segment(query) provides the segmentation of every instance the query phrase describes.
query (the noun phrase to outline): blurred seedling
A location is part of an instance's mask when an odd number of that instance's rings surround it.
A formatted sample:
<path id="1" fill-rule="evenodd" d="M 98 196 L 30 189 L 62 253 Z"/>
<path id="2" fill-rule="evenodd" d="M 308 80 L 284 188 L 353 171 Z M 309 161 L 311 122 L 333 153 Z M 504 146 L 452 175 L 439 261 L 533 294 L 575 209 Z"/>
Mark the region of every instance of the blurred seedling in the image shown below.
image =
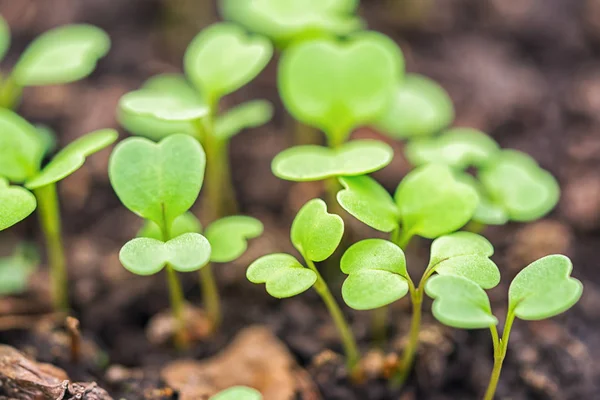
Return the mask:
<path id="1" fill-rule="evenodd" d="M 494 366 L 484 400 L 493 400 L 507 351 L 510 334 L 515 318 L 526 320 L 540 320 L 552 317 L 567 310 L 575 304 L 582 295 L 583 287 L 580 281 L 571 277 L 572 263 L 568 258 L 562 255 L 550 255 L 533 262 L 521 271 L 511 283 L 508 294 L 508 307 L 502 337 L 500 337 L 497 328 L 498 320 L 492 313 L 489 299 L 482 286 L 464 276 L 441 274 L 430 279 L 425 286 L 425 292 L 435 300 L 432 307 L 433 314 L 442 324 L 461 329 L 490 329 L 494 351 Z"/>
<path id="2" fill-rule="evenodd" d="M 140 237 L 131 240 L 124 245 L 119 254 L 120 261 L 127 270 L 138 275 L 151 275 L 166 269 L 172 312 L 177 323 L 175 340 L 178 347 L 184 347 L 187 341 L 184 317 L 184 296 L 177 272 L 190 272 L 199 270 L 209 263 L 211 252 L 211 247 L 207 239 L 199 233 L 185 233 L 178 236 L 174 235 L 173 222 L 179 217 L 187 212 L 197 199 L 203 182 L 206 161 L 204 151 L 199 143 L 191 137 L 183 134 L 175 134 L 156 143 L 144 138 L 129 138 L 119 143 L 112 153 L 109 164 L 109 177 L 116 194 L 124 205 L 135 214 L 153 222 L 160 228 L 161 239 Z"/>
<path id="3" fill-rule="evenodd" d="M 21 294 L 27 290 L 29 278 L 38 266 L 40 259 L 36 248 L 33 244 L 27 243 L 20 243 L 13 254 L 11 256 L 0 259 L 0 296 Z"/>
<path id="4" fill-rule="evenodd" d="M 442 236 L 433 241 L 429 264 L 416 285 L 407 270 L 404 252 L 397 244 L 383 239 L 366 239 L 352 245 L 344 254 L 341 261 L 341 271 L 349 275 L 342 287 L 342 295 L 345 302 L 352 308 L 359 310 L 369 310 L 380 309 L 400 299 L 409 293 L 412 305 L 412 316 L 409 337 L 399 364 L 395 380 L 400 384 L 405 381 L 411 369 L 418 347 L 418 341 L 421 322 L 423 294 L 426 283 L 433 274 L 457 276 L 470 280 L 476 285 L 487 289 L 495 287 L 500 282 L 500 274 L 497 267 L 489 258 L 493 253 L 493 247 L 484 237 L 468 232 L 458 232 Z"/>
<path id="5" fill-rule="evenodd" d="M 210 397 L 209 400 L 262 400 L 263 398 L 260 392 L 255 389 L 249 387 L 243 386 L 235 386 L 224 390 Z"/>
<path id="6" fill-rule="evenodd" d="M 7 109 L 0 109 L 0 177 L 0 217 L 0 230 L 6 229 L 31 214 L 37 207 L 40 218 L 40 224 L 46 240 L 46 246 L 50 269 L 53 301 L 54 307 L 58 310 L 68 309 L 68 296 L 66 262 L 62 242 L 60 212 L 56 187 L 56 183 L 75 172 L 84 164 L 86 157 L 112 144 L 118 137 L 117 132 L 111 129 L 99 130 L 80 137 L 61 150 L 42 168 L 42 161 L 47 153 L 50 142 L 41 136 L 39 130 L 15 113 Z M 9 186 L 9 181 L 23 186 Z"/>
<path id="7" fill-rule="evenodd" d="M 344 226 L 342 218 L 337 215 L 328 213 L 326 203 L 320 199 L 312 199 L 301 208 L 292 224 L 291 231 L 291 242 L 301 255 L 304 261 L 304 265 L 290 254 L 280 253 L 263 256 L 252 263 L 247 270 L 247 277 L 251 282 L 259 284 L 264 283 L 269 294 L 276 298 L 287 298 L 300 294 L 313 287 L 324 302 L 341 337 L 347 360 L 346 364 L 350 372 L 354 371 L 360 356 L 354 336 L 344 316 L 330 290 L 315 265 L 316 262 L 324 261 L 332 255 L 338 246 L 343 236 Z"/>
<path id="8" fill-rule="evenodd" d="M 203 145 L 207 155 L 206 194 L 212 219 L 236 212 L 237 208 L 231 177 L 228 155 L 229 140 L 243 129 L 262 125 L 271 119 L 273 112 L 272 105 L 263 99 L 244 103 L 224 114 L 219 116 L 219 103 L 222 97 L 237 90 L 251 81 L 263 70 L 272 56 L 272 45 L 265 37 L 249 35 L 241 28 L 231 23 L 217 23 L 206 28 L 195 37 L 188 47 L 184 57 L 184 74 L 163 74 L 151 78 L 138 90 L 128 93 L 121 98 L 118 111 L 120 123 L 133 134 L 144 136 L 157 141 L 169 135 L 183 133 L 193 136 Z"/>

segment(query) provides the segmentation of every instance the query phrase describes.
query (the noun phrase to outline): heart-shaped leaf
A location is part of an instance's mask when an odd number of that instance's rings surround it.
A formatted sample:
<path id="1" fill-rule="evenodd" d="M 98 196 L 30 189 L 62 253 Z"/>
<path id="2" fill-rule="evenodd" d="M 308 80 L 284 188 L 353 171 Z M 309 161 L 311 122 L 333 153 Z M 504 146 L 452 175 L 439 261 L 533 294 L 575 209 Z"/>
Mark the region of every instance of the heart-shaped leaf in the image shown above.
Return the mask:
<path id="1" fill-rule="evenodd" d="M 288 111 L 298 120 L 308 125 L 317 127 L 324 131 L 331 143 L 338 144 L 345 141 L 353 128 L 371 122 L 380 116 L 389 105 L 393 96 L 395 83 L 402 77 L 404 68 L 403 56 L 396 43 L 384 35 L 374 32 L 361 32 L 351 36 L 348 40 L 321 39 L 304 42 L 292 47 L 283 54 L 280 61 L 278 83 L 281 97 Z"/>
<path id="2" fill-rule="evenodd" d="M 4 18 L 0 16 L 0 61 L 3 59 L 10 46 L 11 37 L 10 28 Z"/>
<path id="3" fill-rule="evenodd" d="M 456 175 L 459 180 L 471 186 L 478 193 L 479 203 L 471 220 L 487 225 L 502 225 L 508 222 L 509 216 L 507 212 L 501 204 L 496 204 L 490 199 L 483 186 L 476 178 L 469 174 L 458 171 L 456 171 Z"/>
<path id="4" fill-rule="evenodd" d="M 211 245 L 212 250 L 211 257 L 211 261 L 223 263 L 233 261 L 242 255 L 247 250 L 247 240 L 260 236 L 263 231 L 263 224 L 258 220 L 254 218 L 246 216 L 231 216 L 217 220 L 207 227 L 205 234 Z"/>
<path id="5" fill-rule="evenodd" d="M 493 202 L 502 205 L 509 215 L 511 220 L 518 221 L 532 221 L 545 215 L 557 204 L 560 194 L 560 189 L 556 180 L 550 173 L 539 167 L 537 163 L 531 157 L 524 153 L 512 150 L 504 150 L 498 154 L 496 158 L 482 168 L 479 173 L 480 180 Z"/>
<path id="6" fill-rule="evenodd" d="M 291 231 L 291 240 L 296 249 L 306 258 L 313 261 L 319 262 L 324 260 L 331 256 L 339 244 L 342 238 L 344 230 L 344 224 L 342 218 L 335 214 L 328 213 L 326 203 L 320 199 L 312 199 L 303 206 L 297 214 L 292 224 Z"/>
<path id="7" fill-rule="evenodd" d="M 498 323 L 497 319 L 493 316 L 488 296 L 482 288 L 471 280 L 455 275 L 437 275 L 428 280 L 425 286 L 425 290 L 428 295 L 434 299 L 432 310 L 433 315 L 442 323 L 449 326 L 461 329 L 472 329 L 487 328 L 495 325 Z"/>
<path id="8" fill-rule="evenodd" d="M 369 226 L 380 231 L 386 232 L 390 232 L 398 228 L 400 218 L 400 214 L 397 206 L 392 197 L 386 189 L 369 176 L 342 177 L 339 178 L 340 183 L 343 185 L 344 189 L 338 192 L 337 197 L 338 202 L 346 211 L 359 220 Z"/>
<path id="9" fill-rule="evenodd" d="M 441 163 L 460 170 L 463 170 L 470 166 L 479 167 L 490 161 L 500 150 L 499 146 L 491 137 L 480 131 L 469 128 L 455 128 L 442 133 L 442 135 L 434 138 L 424 138 L 410 142 L 406 148 L 406 155 L 409 161 L 414 165 L 421 165 L 431 163 Z"/>
<path id="10" fill-rule="evenodd" d="M 32 193 L 25 189 L 18 186 L 10 186 L 6 179 L 0 177 L 0 230 L 3 230 L 19 222 L 28 216 L 35 210 L 37 205 L 35 197 Z"/>
<path id="11" fill-rule="evenodd" d="M 434 81 L 424 76 L 413 74 L 407 74 L 404 79 L 395 84 L 395 91 L 392 102 L 385 111 L 375 122 L 375 126 L 384 133 L 394 138 L 401 139 L 432 135 L 439 132 L 450 124 L 454 118 L 454 107 L 452 101 L 446 91 Z"/>
<path id="12" fill-rule="evenodd" d="M 202 225 L 196 216 L 190 212 L 187 212 L 174 219 L 169 231 L 171 237 L 174 238 L 186 233 L 202 233 Z M 144 224 L 137 234 L 137 237 L 142 237 L 151 238 L 163 241 L 163 234 L 161 228 L 154 222 L 150 220 L 145 220 Z M 211 257 L 214 252 L 214 248 L 211 252 Z"/>
<path id="13" fill-rule="evenodd" d="M 213 396 L 211 396 L 209 400 L 262 400 L 262 396 L 260 392 L 252 388 L 243 386 L 235 386 L 220 392 Z"/>
<path id="14" fill-rule="evenodd" d="M 267 292 L 272 296 L 276 298 L 285 298 L 294 296 L 308 290 L 317 281 L 317 276 L 315 272 L 305 267 L 301 264 L 292 256 L 288 254 L 277 253 L 261 257 L 252 263 L 249 267 L 246 274 L 249 281 L 256 284 L 265 283 Z"/>
<path id="15" fill-rule="evenodd" d="M 525 320 L 538 320 L 552 317 L 565 311 L 574 305 L 582 295 L 583 285 L 579 280 L 571 277 L 572 265 L 570 259 L 562 255 L 549 255 L 530 264 L 517 275 L 512 282 L 509 289 L 509 314 L 513 313 L 519 318 Z"/>
<path id="16" fill-rule="evenodd" d="M 204 151 L 198 141 L 187 135 L 175 134 L 161 140 L 158 144 L 144 138 L 129 138 L 119 143 L 112 153 L 109 164 L 109 176 L 113 187 L 118 197 L 127 208 L 143 218 L 151 220 L 162 226 L 164 224 L 170 226 L 175 218 L 183 214 L 192 206 L 199 194 L 203 181 L 206 160 Z"/>
<path id="17" fill-rule="evenodd" d="M 271 43 L 266 38 L 259 36 L 250 36 L 237 25 L 229 23 L 217 23 L 201 31 L 190 43 L 184 57 L 184 66 L 186 74 L 191 81 L 207 100 L 208 104 L 214 107 L 216 103 L 221 97 L 238 89 L 254 79 L 264 68 L 272 57 L 273 49 Z"/>
<path id="18" fill-rule="evenodd" d="M 478 204 L 478 197 L 476 191 L 470 186 L 456 179 L 449 167 L 439 164 L 429 164 L 417 168 L 409 173 L 398 186 L 395 195 L 395 200 L 399 208 L 402 221 L 402 227 L 405 231 L 431 239 L 455 231 L 467 223 L 471 218 Z"/>
<path id="19" fill-rule="evenodd" d="M 19 85 L 26 86 L 48 85 L 72 82 L 83 78 L 90 74 L 95 69 L 97 61 L 107 53 L 110 47 L 110 38 L 102 29 L 91 25 L 79 24 L 59 27 L 46 32 L 34 40 L 23 53 L 13 70 L 12 76 Z"/>
<path id="20" fill-rule="evenodd" d="M 405 255 L 401 248 L 391 242 L 380 239 L 366 239 L 352 245 L 343 255 L 341 261 L 341 271 L 349 275 L 342 287 L 342 296 L 347 305 L 358 310 L 367 310 L 381 307 L 389 304 L 403 297 L 408 293 L 409 287 L 406 277 L 407 276 Z"/>
<path id="21" fill-rule="evenodd" d="M 114 142 L 118 137 L 118 133 L 112 129 L 103 129 L 87 134 L 71 143 L 62 150 L 43 168 L 41 172 L 26 182 L 25 186 L 29 189 L 35 189 L 58 181 L 73 173 L 84 164 L 86 157 L 105 148 Z"/>
<path id="22" fill-rule="evenodd" d="M 482 236 L 468 232 L 457 232 L 452 234 L 440 237 L 433 241 L 431 248 L 430 262 L 428 268 L 432 272 L 436 272 L 441 275 L 458 275 L 471 280 L 480 286 L 485 289 L 490 289 L 498 285 L 500 281 L 500 273 L 494 262 L 488 258 L 493 255 L 494 251 L 493 247 L 489 241 Z"/>
<path id="23" fill-rule="evenodd" d="M 42 158 L 45 151 L 40 141 L 36 128 L 11 110 L 0 108 L 0 176 L 3 176 L 13 182 L 20 183 L 35 175 L 39 170 Z"/>
<path id="24" fill-rule="evenodd" d="M 36 248 L 33 244 L 25 243 L 20 243 L 14 254 L 8 257 L 0 258 L 0 295 L 4 296 L 9 295 L 20 294 L 26 291 L 28 286 L 28 280 L 30 276 L 38 266 L 40 261 L 39 254 Z"/>
<path id="25" fill-rule="evenodd" d="M 389 164 L 393 157 L 393 151 L 390 146 L 382 142 L 374 140 L 354 140 L 335 149 L 314 145 L 296 146 L 283 151 L 273 159 L 271 167 L 274 174 L 281 179 L 296 181 L 311 181 L 322 180 L 330 177 L 364 175 L 378 170 Z"/>
<path id="26" fill-rule="evenodd" d="M 231 109 L 216 118 L 214 129 L 215 136 L 224 139 L 229 139 L 244 129 L 257 127 L 263 125 L 272 119 L 274 110 L 272 104 L 265 100 L 254 100 L 242 104 Z"/>
<path id="27" fill-rule="evenodd" d="M 126 243 L 122 248 L 119 254 L 119 258 L 123 266 L 132 273 L 139 275 L 151 275 L 161 271 L 168 262 L 174 269 L 180 272 L 190 272 L 199 270 L 209 262 L 210 258 L 211 248 L 207 239 L 202 235 L 195 233 L 186 233 L 166 242 L 149 238 L 135 238 Z"/>

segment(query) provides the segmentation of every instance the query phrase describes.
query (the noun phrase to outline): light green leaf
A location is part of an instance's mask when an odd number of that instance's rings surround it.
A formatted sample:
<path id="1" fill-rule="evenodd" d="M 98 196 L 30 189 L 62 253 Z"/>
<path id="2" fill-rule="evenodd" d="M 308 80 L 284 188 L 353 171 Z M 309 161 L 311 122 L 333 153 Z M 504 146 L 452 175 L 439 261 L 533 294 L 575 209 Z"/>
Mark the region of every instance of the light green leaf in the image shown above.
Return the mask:
<path id="1" fill-rule="evenodd" d="M 344 224 L 342 218 L 335 214 L 328 213 L 326 203 L 320 199 L 312 199 L 301 208 L 293 221 L 291 229 L 291 240 L 295 248 L 305 257 L 310 260 L 318 262 L 322 261 L 331 256 L 339 244 L 342 238 L 344 230 Z"/>
<path id="2" fill-rule="evenodd" d="M 358 310 L 366 310 L 378 308 L 390 304 L 408 294 L 409 287 L 407 280 L 406 262 L 404 252 L 394 243 L 380 239 L 366 239 L 352 245 L 343 255 L 341 261 L 341 271 L 349 275 L 342 287 L 342 296 L 347 305 Z"/>
<path id="3" fill-rule="evenodd" d="M 342 177 L 338 178 L 344 189 L 337 193 L 337 199 L 342 208 L 359 220 L 369 226 L 380 231 L 386 232 L 390 232 L 398 228 L 400 217 L 399 210 L 392 197 L 386 189 L 369 176 L 356 176 L 352 177 Z"/>
<path id="4" fill-rule="evenodd" d="M 211 108 L 223 96 L 240 88 L 256 77 L 264 68 L 272 57 L 273 49 L 268 39 L 257 35 L 249 35 L 237 25 L 229 23 L 218 23 L 210 26 L 199 33 L 189 45 L 184 58 L 184 68 L 187 76 L 194 85 L 206 98 Z"/>
<path id="5" fill-rule="evenodd" d="M 494 203 L 502 205 L 509 215 L 511 220 L 525 222 L 537 219 L 545 215 L 552 210 L 557 203 L 560 195 L 560 189 L 556 180 L 550 173 L 539 167 L 537 163 L 531 157 L 524 153 L 512 150 L 502 150 L 497 157 L 480 169 L 479 178 Z"/>
<path id="6" fill-rule="evenodd" d="M 274 112 L 273 105 L 269 102 L 265 100 L 253 100 L 234 107 L 216 118 L 214 129 L 216 137 L 223 139 L 229 139 L 237 134 L 244 129 L 253 128 L 263 125 L 271 120 Z"/>
<path id="7" fill-rule="evenodd" d="M 190 272 L 199 270 L 209 262 L 211 250 L 208 240 L 202 235 L 195 233 L 186 233 L 166 242 L 149 238 L 135 238 L 126 243 L 122 248 L 119 254 L 119 258 L 123 266 L 132 273 L 139 275 L 151 275 L 160 271 L 168 262 L 176 271 L 183 272 Z"/>
<path id="8" fill-rule="evenodd" d="M 79 138 L 68 145 L 62 150 L 43 168 L 41 172 L 30 179 L 24 185 L 29 189 L 35 189 L 61 180 L 73 173 L 83 165 L 87 156 L 99 151 L 113 143 L 118 137 L 118 133 L 112 129 L 103 129 L 85 135 Z"/>
<path id="9" fill-rule="evenodd" d="M 191 212 L 187 212 L 175 218 L 170 228 L 170 236 L 173 238 L 177 237 L 185 233 L 202 233 L 202 226 L 199 220 Z M 142 237 L 151 238 L 163 241 L 163 234 L 160 227 L 154 222 L 150 220 L 145 220 L 144 224 L 137 234 L 137 237 Z M 210 255 L 214 254 L 214 248 Z"/>
<path id="10" fill-rule="evenodd" d="M 470 220 L 478 204 L 478 197 L 476 191 L 470 186 L 456 179 L 451 170 L 446 166 L 439 164 L 429 164 L 417 168 L 409 173 L 401 182 L 395 193 L 395 199 L 400 211 L 402 222 L 402 227 L 405 231 L 431 239 L 454 231 L 460 228 Z"/>
<path id="11" fill-rule="evenodd" d="M 574 305 L 580 299 L 583 289 L 582 282 L 570 276 L 572 269 L 572 263 L 568 257 L 561 255 L 549 255 L 530 264 L 517 275 L 512 282 L 509 289 L 509 315 L 513 313 L 519 318 L 525 320 L 539 320 L 552 317 L 565 311 Z"/>
<path id="12" fill-rule="evenodd" d="M 175 134 L 161 140 L 158 144 L 143 138 L 129 138 L 119 143 L 112 153 L 109 164 L 109 176 L 113 187 L 118 197 L 129 210 L 146 219 L 150 219 L 160 225 L 164 224 L 171 225 L 174 219 L 187 211 L 194 203 L 199 194 L 203 182 L 206 159 L 201 145 L 194 138 L 181 134 Z"/>
<path id="13" fill-rule="evenodd" d="M 235 386 L 220 392 L 213 396 L 211 396 L 209 400 L 262 400 L 262 395 L 256 390 L 252 388 L 243 386 Z"/>
<path id="14" fill-rule="evenodd" d="M 13 70 L 12 76 L 20 86 L 34 86 L 58 84 L 72 82 L 86 77 L 95 69 L 97 61 L 107 53 L 110 47 L 110 38 L 102 29 L 91 25 L 79 24 L 59 27 L 46 32 L 34 40 L 23 53 Z"/>
<path id="15" fill-rule="evenodd" d="M 477 191 L 479 202 L 472 219 L 477 222 L 487 225 L 502 225 L 508 222 L 509 216 L 507 212 L 501 204 L 496 204 L 490 199 L 483 186 L 476 178 L 469 174 L 458 171 L 456 173 L 457 179 L 469 185 Z"/>
<path id="16" fill-rule="evenodd" d="M 444 132 L 440 136 L 432 138 L 425 138 L 412 141 L 406 146 L 406 155 L 409 161 L 414 165 L 421 165 L 431 163 L 438 163 L 445 164 L 455 169 L 463 170 L 470 166 L 479 167 L 490 161 L 500 150 L 499 146 L 491 137 L 480 131 L 469 128 L 455 128 Z"/>
<path id="17" fill-rule="evenodd" d="M 278 298 L 285 298 L 294 296 L 310 289 L 317 279 L 315 272 L 303 266 L 292 256 L 288 254 L 277 253 L 261 257 L 252 263 L 249 267 L 246 274 L 249 281 L 256 284 L 265 283 L 267 292 L 272 296 Z"/>
<path id="18" fill-rule="evenodd" d="M 10 46 L 11 39 L 11 35 L 10 28 L 7 23 L 5 19 L 0 15 L 0 61 L 3 59 Z"/>
<path id="19" fill-rule="evenodd" d="M 449 326 L 462 329 L 472 329 L 487 328 L 496 325 L 498 322 L 492 313 L 488 297 L 484 290 L 478 285 L 470 280 L 460 276 L 450 275 L 437 275 L 428 280 L 425 286 L 425 290 L 428 295 L 434 299 L 432 310 L 433 315 L 442 323 Z"/>
<path id="20" fill-rule="evenodd" d="M 56 133 L 48 126 L 42 124 L 38 124 L 34 127 L 36 128 L 36 132 L 38 136 L 38 140 L 40 144 L 43 149 L 43 155 L 45 156 L 53 152 L 56 148 L 57 144 L 57 140 Z"/>
<path id="21" fill-rule="evenodd" d="M 20 243 L 14 254 L 8 257 L 0 258 L 0 295 L 4 296 L 7 295 L 21 294 L 27 290 L 28 280 L 30 276 L 39 265 L 40 257 L 35 245 L 27 243 Z"/>
<path id="22" fill-rule="evenodd" d="M 20 183 L 35 175 L 39 170 L 44 151 L 43 145 L 41 144 L 36 128 L 11 110 L 0 108 L 0 176 L 3 176 L 13 182 Z"/>
<path id="23" fill-rule="evenodd" d="M 377 128 L 391 137 L 400 139 L 429 136 L 439 132 L 450 124 L 454 118 L 454 107 L 452 101 L 446 91 L 434 81 L 424 76 L 415 74 L 407 74 L 404 79 L 394 85 L 393 101 L 382 115 L 374 122 Z"/>
<path id="24" fill-rule="evenodd" d="M 17 186 L 9 186 L 8 181 L 4 178 L 0 178 L 0 230 L 6 229 L 22 220 L 31 214 L 36 209 L 37 203 L 34 195 L 24 188 Z"/>
<path id="25" fill-rule="evenodd" d="M 398 45 L 386 36 L 375 32 L 361 32 L 351 36 L 346 40 L 322 39 L 307 41 L 292 47 L 282 54 L 279 67 L 278 84 L 281 97 L 288 111 L 298 120 L 308 125 L 317 127 L 324 131 L 331 143 L 343 143 L 354 128 L 371 122 L 380 116 L 390 104 L 393 96 L 395 83 L 402 78 L 404 67 L 403 57 Z"/>
<path id="26" fill-rule="evenodd" d="M 212 250 L 211 261 L 223 263 L 233 261 L 242 255 L 247 250 L 247 240 L 260 236 L 263 231 L 263 224 L 258 220 L 254 218 L 246 216 L 229 216 L 216 221 L 207 227 L 205 234 L 211 245 Z"/>
<path id="27" fill-rule="evenodd" d="M 322 180 L 330 177 L 364 175 L 378 170 L 389 164 L 393 157 L 393 151 L 390 146 L 382 142 L 374 140 L 354 140 L 335 149 L 314 145 L 296 146 L 283 151 L 273 159 L 271 167 L 274 174 L 281 179 L 296 181 L 311 181 Z"/>

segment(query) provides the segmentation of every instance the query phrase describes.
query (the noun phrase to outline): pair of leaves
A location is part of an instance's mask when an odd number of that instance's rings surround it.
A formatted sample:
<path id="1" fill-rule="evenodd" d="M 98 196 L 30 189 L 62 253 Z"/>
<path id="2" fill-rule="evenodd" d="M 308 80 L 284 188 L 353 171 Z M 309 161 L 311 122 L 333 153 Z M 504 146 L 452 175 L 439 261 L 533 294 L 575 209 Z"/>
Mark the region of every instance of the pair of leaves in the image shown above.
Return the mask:
<path id="1" fill-rule="evenodd" d="M 380 231 L 391 232 L 401 226 L 404 231 L 428 238 L 434 238 L 457 230 L 470 220 L 477 206 L 478 198 L 476 191 L 468 185 L 456 179 L 451 170 L 446 165 L 431 164 L 414 169 L 398 185 L 394 198 L 372 178 L 365 176 L 339 178 L 344 188 L 336 197 L 341 206 L 352 215 L 364 223 Z"/>
<path id="2" fill-rule="evenodd" d="M 390 163 L 393 157 L 393 151 L 390 146 L 383 142 L 372 140 L 356 140 L 344 144 L 337 148 L 333 149 L 326 147 L 314 145 L 296 146 L 281 152 L 272 161 L 272 171 L 278 178 L 294 181 L 313 181 L 340 176 L 352 176 L 368 174 L 384 167 Z"/>
<path id="3" fill-rule="evenodd" d="M 213 396 L 211 396 L 209 400 L 262 400 L 263 398 L 260 392 L 252 388 L 244 386 L 235 386 L 220 392 Z"/>
<path id="4" fill-rule="evenodd" d="M 280 95 L 288 111 L 298 120 L 308 125 L 317 127 L 324 131 L 331 143 L 341 143 L 345 141 L 353 128 L 371 122 L 382 114 L 391 102 L 395 83 L 402 77 L 404 70 L 404 63 L 402 54 L 396 43 L 384 35 L 374 32 L 361 32 L 350 36 L 347 40 L 321 39 L 304 42 L 292 47 L 284 53 L 280 61 L 278 80 Z"/>
<path id="5" fill-rule="evenodd" d="M 343 236 L 344 226 L 342 218 L 337 215 L 328 213 L 325 202 L 320 199 L 312 199 L 301 208 L 292 224 L 291 233 L 291 240 L 294 246 L 307 261 L 320 262 L 330 257 L 338 246 Z M 278 298 L 287 298 L 301 293 L 309 289 L 317 281 L 318 275 L 313 269 L 306 268 L 293 256 L 281 253 L 264 256 L 251 263 L 247 271 L 247 278 L 254 283 L 265 283 L 267 292 L 272 296 Z"/>

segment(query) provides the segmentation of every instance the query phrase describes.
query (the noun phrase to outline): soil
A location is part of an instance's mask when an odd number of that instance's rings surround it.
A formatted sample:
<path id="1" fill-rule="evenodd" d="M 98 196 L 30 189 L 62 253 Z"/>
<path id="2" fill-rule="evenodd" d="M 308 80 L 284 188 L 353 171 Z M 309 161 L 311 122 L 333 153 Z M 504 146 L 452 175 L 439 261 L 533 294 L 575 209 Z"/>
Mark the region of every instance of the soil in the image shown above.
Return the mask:
<path id="1" fill-rule="evenodd" d="M 71 382 L 96 382 L 98 386 L 69 386 L 62 390 L 63 398 L 79 398 L 170 399 L 185 398 L 163 372 L 170 362 L 184 358 L 203 361 L 221 353 L 247 325 L 264 325 L 285 345 L 276 349 L 293 373 L 293 390 L 298 399 L 357 400 L 464 400 L 481 398 L 493 364 L 489 331 L 459 331 L 440 326 L 426 313 L 416 366 L 403 390 L 392 390 L 377 374 L 389 357 L 401 348 L 410 317 L 408 303 L 401 301 L 393 305 L 387 346 L 380 352 L 369 352 L 367 367 L 375 371 L 357 385 L 347 380 L 335 331 L 317 295 L 311 292 L 281 302 L 269 297 L 262 286 L 247 283 L 244 268 L 258 256 L 274 251 L 292 251 L 288 238 L 289 224 L 300 204 L 321 193 L 318 185 L 285 183 L 270 173 L 270 159 L 292 143 L 288 120 L 277 97 L 275 60 L 254 83 L 225 99 L 224 108 L 250 98 L 265 97 L 279 107 L 275 119 L 266 126 L 243 133 L 232 141 L 231 156 L 235 185 L 243 213 L 260 218 L 265 224 L 265 234 L 252 242 L 246 255 L 232 264 L 215 266 L 224 304 L 224 324 L 219 334 L 208 336 L 198 327 L 202 339 L 183 355 L 167 344 L 151 343 L 146 332 L 153 317 L 168 307 L 164 276 L 136 277 L 120 267 L 117 254 L 121 245 L 134 235 L 142 222 L 122 207 L 109 185 L 107 174 L 108 149 L 90 158 L 84 167 L 60 185 L 73 315 L 79 319 L 83 337 L 81 358 L 77 364 L 69 358 L 69 337 L 61 316 L 48 313 L 45 267 L 33 277 L 29 293 L 17 298 L 0 298 L 0 341 L 42 362 L 62 368 L 42 382 L 53 386 L 38 397 L 11 395 L 0 378 L 0 398 L 52 398 L 56 386 L 68 376 Z M 370 27 L 394 37 L 402 46 L 409 71 L 425 74 L 439 81 L 451 94 L 457 109 L 456 125 L 478 128 L 491 134 L 502 146 L 526 151 L 559 179 L 563 192 L 558 208 L 539 222 L 486 228 L 485 234 L 497 248 L 494 257 L 503 274 L 503 283 L 490 294 L 496 315 L 505 314 L 508 282 L 526 264 L 549 253 L 567 253 L 576 265 L 574 275 L 586 285 L 582 301 L 567 313 L 547 321 L 515 323 L 498 391 L 498 399 L 600 399 L 600 274 L 595 258 L 600 241 L 600 3 L 594 0 L 388 0 L 363 0 L 360 10 Z M 190 0 L 1 0 L 0 11 L 13 30 L 13 46 L 2 66 L 10 67 L 26 44 L 36 35 L 52 27 L 71 22 L 90 22 L 103 28 L 112 36 L 112 50 L 89 79 L 69 85 L 26 89 L 20 112 L 32 121 L 47 123 L 58 132 L 60 146 L 91 130 L 117 126 L 114 110 L 119 97 L 155 73 L 180 70 L 182 52 L 192 35 L 217 17 L 211 5 Z M 1 234 L 1 249 L 7 253 L 19 239 L 43 242 L 34 217 Z M 376 175 L 391 191 L 410 167 L 402 157 L 402 144 L 391 143 L 397 151 L 394 163 Z M 369 349 L 368 313 L 346 310 L 364 352 Z M 417 273 L 426 263 L 429 242 L 420 239 L 409 248 L 409 268 Z M 182 276 L 190 304 L 200 304 L 196 274 Z M 375 235 L 359 223 L 348 221 L 357 238 Z M 354 136 L 383 138 L 376 132 L 362 128 Z M 339 293 L 339 281 L 332 282 L 333 291 Z"/>

